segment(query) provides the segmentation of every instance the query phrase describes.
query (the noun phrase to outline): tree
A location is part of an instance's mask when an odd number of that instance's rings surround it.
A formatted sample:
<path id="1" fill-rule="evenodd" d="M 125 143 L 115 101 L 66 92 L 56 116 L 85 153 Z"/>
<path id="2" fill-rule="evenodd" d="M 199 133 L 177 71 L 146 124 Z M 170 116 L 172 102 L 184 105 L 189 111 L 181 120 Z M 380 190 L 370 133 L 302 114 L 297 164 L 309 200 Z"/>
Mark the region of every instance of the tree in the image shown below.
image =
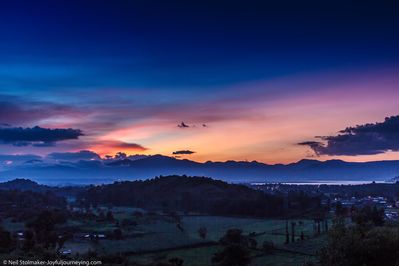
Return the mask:
<path id="1" fill-rule="evenodd" d="M 121 229 L 118 228 L 113 231 L 113 235 L 114 239 L 118 240 L 122 239 L 123 234 L 122 233 Z"/>
<path id="2" fill-rule="evenodd" d="M 44 248 L 55 248 L 57 243 L 57 235 L 55 231 L 55 227 L 57 224 L 61 224 L 66 222 L 66 217 L 64 213 L 60 211 L 54 210 L 53 211 L 49 210 L 41 211 L 38 216 L 31 222 L 27 223 L 27 227 L 32 229 L 35 238 L 38 244 L 42 244 Z"/>
<path id="3" fill-rule="evenodd" d="M 35 245 L 34 235 L 33 231 L 28 229 L 24 232 L 25 240 L 23 243 L 23 245 L 22 249 L 26 252 L 26 251 L 30 251 Z"/>
<path id="4" fill-rule="evenodd" d="M 137 226 L 137 222 L 135 221 L 129 220 L 131 219 L 124 218 L 121 223 L 122 228 L 123 227 L 136 226 Z"/>
<path id="5" fill-rule="evenodd" d="M 245 266 L 249 264 L 251 260 L 250 257 L 250 253 L 248 249 L 249 241 L 248 237 L 242 235 L 242 230 L 238 229 L 229 229 L 226 233 L 220 240 L 220 243 L 225 247 L 222 251 L 215 254 L 212 259 L 212 262 L 220 266 Z"/>
<path id="6" fill-rule="evenodd" d="M 63 247 L 65 243 L 70 237 L 69 235 L 61 235 L 63 236 L 59 236 L 57 242 L 58 246 L 57 251 L 60 251 Z"/>
<path id="7" fill-rule="evenodd" d="M 291 242 L 295 242 L 295 228 L 296 224 L 295 222 L 291 222 Z"/>
<path id="8" fill-rule="evenodd" d="M 255 238 L 250 238 L 248 239 L 249 247 L 249 248 L 254 249 L 256 249 L 258 244 L 258 243 Z"/>
<path id="9" fill-rule="evenodd" d="M 399 265 L 399 229 L 397 228 L 376 227 L 369 230 L 362 226 L 345 227 L 344 222 L 339 222 L 330 231 L 327 246 L 320 251 L 320 264 L 326 266 L 378 266 L 382 265 L 387 266 L 395 266 Z"/>
<path id="10" fill-rule="evenodd" d="M 289 233 L 288 224 L 288 220 L 286 221 L 285 232 L 285 237 L 286 235 L 285 239 L 286 237 L 285 244 L 289 244 Z"/>
<path id="11" fill-rule="evenodd" d="M 7 231 L 0 227 L 0 253 L 4 252 L 8 252 L 11 248 L 12 249 L 14 242 L 11 236 L 10 232 Z"/>
<path id="12" fill-rule="evenodd" d="M 181 224 L 182 220 L 181 216 L 176 212 L 174 211 L 170 211 L 172 212 L 169 212 L 166 214 L 178 224 Z"/>
<path id="13" fill-rule="evenodd" d="M 265 253 L 272 253 L 274 250 L 274 243 L 271 241 L 264 241 L 262 245 L 262 248 Z"/>
<path id="14" fill-rule="evenodd" d="M 103 210 L 99 211 L 98 216 L 98 221 L 102 221 L 101 222 L 106 220 L 106 217 L 103 211 L 101 211 Z"/>
<path id="15" fill-rule="evenodd" d="M 114 217 L 112 212 L 110 211 L 108 211 L 106 215 L 106 217 L 107 221 L 112 222 L 114 221 Z"/>
<path id="16" fill-rule="evenodd" d="M 347 215 L 348 211 L 348 209 L 342 205 L 342 204 L 339 200 L 336 204 L 335 209 L 335 215 L 338 216 L 342 217 Z"/>
<path id="17" fill-rule="evenodd" d="M 153 265 L 155 266 L 183 266 L 183 264 L 184 260 L 179 258 L 174 257 L 174 258 L 169 259 L 168 262 L 160 262 Z"/>
<path id="18" fill-rule="evenodd" d="M 248 245 L 248 238 L 242 234 L 242 230 L 240 229 L 229 229 L 224 236 L 220 239 L 220 243 L 223 245 L 228 245 L 232 244 L 241 245 L 247 247 Z"/>
<path id="19" fill-rule="evenodd" d="M 372 211 L 371 218 L 372 222 L 377 226 L 382 226 L 384 224 L 385 220 L 384 221 L 385 214 L 385 210 L 382 208 L 377 208 L 377 206 L 374 206 Z"/>
<path id="20" fill-rule="evenodd" d="M 385 212 L 383 208 L 377 208 L 377 206 L 366 206 L 362 208 L 354 210 L 352 214 L 352 221 L 361 226 L 368 226 L 372 225 L 377 226 L 382 226 L 384 223 L 384 214 Z"/>
<path id="21" fill-rule="evenodd" d="M 133 215 L 135 218 L 140 218 L 144 217 L 144 216 L 143 212 L 139 211 L 135 211 L 134 210 Z"/>
<path id="22" fill-rule="evenodd" d="M 251 261 L 250 258 L 248 249 L 240 245 L 234 244 L 230 244 L 225 247 L 222 251 L 215 254 L 212 259 L 212 262 L 215 263 L 220 266 L 244 266 L 249 265 L 250 261 Z"/>
<path id="23" fill-rule="evenodd" d="M 169 263 L 173 266 L 182 266 L 184 261 L 184 260 L 180 258 L 175 257 L 170 259 L 169 258 Z"/>
<path id="24" fill-rule="evenodd" d="M 200 227 L 198 230 L 198 234 L 201 239 L 205 239 L 207 235 L 208 232 L 206 227 Z"/>

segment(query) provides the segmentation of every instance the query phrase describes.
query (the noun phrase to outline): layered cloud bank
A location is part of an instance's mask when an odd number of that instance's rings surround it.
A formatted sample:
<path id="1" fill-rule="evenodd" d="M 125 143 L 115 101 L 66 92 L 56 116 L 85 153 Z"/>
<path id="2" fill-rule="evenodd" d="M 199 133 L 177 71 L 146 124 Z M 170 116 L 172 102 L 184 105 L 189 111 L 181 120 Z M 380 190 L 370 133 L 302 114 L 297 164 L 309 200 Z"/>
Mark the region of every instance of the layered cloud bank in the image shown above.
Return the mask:
<path id="1" fill-rule="evenodd" d="M 60 141 L 71 140 L 79 139 L 78 138 L 83 135 L 82 131 L 78 129 L 74 129 L 70 128 L 66 129 L 55 129 L 43 128 L 36 126 L 32 128 L 12 127 L 0 127 L 0 141 L 4 144 L 11 144 L 17 146 L 26 146 L 31 145 L 39 147 L 42 146 L 51 146 Z"/>
<path id="2" fill-rule="evenodd" d="M 339 134 L 330 136 L 317 137 L 324 142 L 312 141 L 300 142 L 299 144 L 308 146 L 318 155 L 349 155 L 353 156 L 358 155 L 371 155 L 383 153 L 389 151 L 399 151 L 399 116 L 394 116 L 390 117 L 387 117 L 383 122 L 371 123 L 349 127 L 339 131 Z"/>

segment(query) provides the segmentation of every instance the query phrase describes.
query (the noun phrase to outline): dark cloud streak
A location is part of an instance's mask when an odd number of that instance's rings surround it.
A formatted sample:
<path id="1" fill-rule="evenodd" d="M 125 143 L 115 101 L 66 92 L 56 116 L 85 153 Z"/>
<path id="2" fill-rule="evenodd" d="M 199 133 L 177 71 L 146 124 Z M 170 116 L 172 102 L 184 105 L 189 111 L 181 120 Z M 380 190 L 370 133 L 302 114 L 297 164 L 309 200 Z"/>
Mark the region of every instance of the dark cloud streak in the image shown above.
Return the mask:
<path id="1" fill-rule="evenodd" d="M 0 143 L 7 144 L 11 144 L 15 146 L 25 146 L 32 145 L 38 147 L 45 147 L 55 145 L 53 144 L 60 141 L 71 140 L 75 140 L 84 135 L 81 130 L 69 128 L 65 129 L 52 129 L 36 126 L 32 128 L 12 127 L 0 127 Z"/>
<path id="2" fill-rule="evenodd" d="M 148 150 L 149 149 L 139 144 L 135 143 L 131 143 L 120 141 L 115 141 L 109 140 L 111 141 L 104 141 L 103 144 L 105 144 L 114 148 L 127 149 L 133 150 L 142 151 Z"/>
<path id="3" fill-rule="evenodd" d="M 318 155 L 347 155 L 351 156 L 362 155 L 373 155 L 383 153 L 389 151 L 399 151 L 399 116 L 386 117 L 383 122 L 369 123 L 362 125 L 358 125 L 354 127 L 348 127 L 343 130 L 339 131 L 339 134 L 334 136 L 325 136 L 317 137 L 322 141 L 306 141 L 297 144 L 301 145 L 308 146 Z"/>
<path id="4" fill-rule="evenodd" d="M 188 150 L 178 150 L 180 151 L 176 151 L 171 154 L 175 155 L 190 155 L 195 153 L 194 151 Z"/>
<path id="5" fill-rule="evenodd" d="M 180 128 L 189 128 L 190 126 L 183 122 L 182 122 L 177 126 Z"/>

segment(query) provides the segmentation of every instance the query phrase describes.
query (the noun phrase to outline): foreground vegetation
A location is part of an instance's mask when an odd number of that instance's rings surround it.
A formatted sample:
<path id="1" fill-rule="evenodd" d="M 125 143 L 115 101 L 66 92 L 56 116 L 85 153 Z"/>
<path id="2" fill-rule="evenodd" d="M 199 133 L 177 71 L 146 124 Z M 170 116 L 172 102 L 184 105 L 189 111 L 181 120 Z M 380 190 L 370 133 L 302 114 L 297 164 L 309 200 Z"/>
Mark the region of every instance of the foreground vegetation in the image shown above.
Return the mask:
<path id="1" fill-rule="evenodd" d="M 194 266 L 297 265 L 328 265 L 332 266 L 355 265 L 395 265 L 399 244 L 399 230 L 395 223 L 385 221 L 383 209 L 371 206 L 349 208 L 339 204 L 332 206 L 321 206 L 319 197 L 298 192 L 286 194 L 259 196 L 261 192 L 204 178 L 165 177 L 146 182 L 119 183 L 109 186 L 80 189 L 77 200 L 66 200 L 59 194 L 44 190 L 39 192 L 12 190 L 0 191 L 1 209 L 0 258 L 51 259 L 81 259 L 100 260 L 106 265 L 171 266 Z M 212 213 L 205 212 L 215 200 L 228 201 L 235 198 L 234 203 L 242 203 L 251 210 L 229 209 L 228 216 L 224 211 Z M 259 212 L 261 205 L 251 204 L 260 199 L 281 197 L 283 204 L 273 217 L 270 212 Z M 151 193 L 154 199 L 137 207 L 138 201 L 129 201 L 132 186 L 147 187 L 144 191 Z M 200 191 L 205 195 L 210 195 L 201 208 L 197 208 L 200 197 L 195 191 Z M 190 192 L 191 203 L 184 205 L 177 199 Z M 166 205 L 161 204 L 165 199 L 170 203 Z M 102 197 L 97 191 L 106 192 Z"/>

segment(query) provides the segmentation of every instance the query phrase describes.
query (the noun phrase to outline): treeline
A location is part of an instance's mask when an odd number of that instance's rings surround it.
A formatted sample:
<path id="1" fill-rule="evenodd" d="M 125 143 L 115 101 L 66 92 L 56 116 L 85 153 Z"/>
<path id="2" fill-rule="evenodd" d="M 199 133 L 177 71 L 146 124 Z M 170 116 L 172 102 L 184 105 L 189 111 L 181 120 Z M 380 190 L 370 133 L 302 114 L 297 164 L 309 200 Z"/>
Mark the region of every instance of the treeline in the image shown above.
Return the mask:
<path id="1" fill-rule="evenodd" d="M 65 209 L 67 204 L 65 198 L 60 197 L 53 193 L 48 191 L 44 193 L 41 193 L 29 191 L 7 190 L 0 190 L 0 217 L 3 218 L 11 217 L 17 221 L 24 221 L 34 216 L 39 212 L 43 210 L 50 209 Z"/>
<path id="2" fill-rule="evenodd" d="M 316 209 L 320 206 L 320 199 L 317 197 L 311 197 L 298 193 L 296 198 L 293 194 L 289 197 L 281 195 L 273 195 L 254 190 L 244 185 L 230 184 L 225 182 L 204 177 L 170 176 L 166 176 L 143 181 L 135 181 L 117 182 L 110 185 L 94 186 L 91 187 L 79 196 L 79 200 L 82 204 L 94 206 L 101 204 L 110 204 L 117 206 L 139 207 L 139 208 L 202 213 L 214 215 L 232 215 L 266 217 L 279 216 L 285 215 L 293 211 Z"/>

